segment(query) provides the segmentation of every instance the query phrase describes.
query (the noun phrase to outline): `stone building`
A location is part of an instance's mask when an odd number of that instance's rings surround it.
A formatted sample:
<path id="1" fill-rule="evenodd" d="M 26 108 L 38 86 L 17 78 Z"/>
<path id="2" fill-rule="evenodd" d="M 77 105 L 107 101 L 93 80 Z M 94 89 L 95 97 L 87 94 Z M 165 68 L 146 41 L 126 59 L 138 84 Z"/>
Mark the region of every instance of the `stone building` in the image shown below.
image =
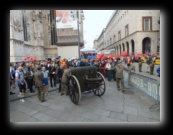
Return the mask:
<path id="1" fill-rule="evenodd" d="M 74 21 L 75 29 L 74 26 L 66 27 L 68 28 L 63 27 L 57 28 L 57 39 L 58 51 L 58 55 L 61 56 L 62 60 L 64 58 L 78 57 L 79 59 L 79 50 L 83 48 L 84 48 L 83 30 L 83 23 L 84 15 L 82 10 L 78 10 L 78 19 L 80 20 L 78 24 L 77 22 L 77 18 L 73 18 L 75 22 Z M 78 26 L 79 28 L 79 37 L 78 34 Z M 71 11 L 72 13 L 72 10 Z M 58 23 L 57 24 L 58 26 Z"/>
<path id="2" fill-rule="evenodd" d="M 105 29 L 105 35 L 104 40 L 105 44 L 102 43 L 104 42 L 98 42 L 100 40 L 98 37 L 97 45 L 97 50 L 106 49 L 115 49 L 116 54 L 119 54 L 123 51 L 127 51 L 128 54 L 134 52 L 134 54 L 139 53 L 154 53 L 158 51 L 159 41 L 158 42 L 159 28 L 158 22 L 160 15 L 160 10 L 115 10 L 115 11 L 109 21 Z M 101 38 L 103 34 L 103 31 L 100 35 Z"/>
<path id="3" fill-rule="evenodd" d="M 28 56 L 32 56 L 36 58 L 38 60 L 44 60 L 47 58 L 57 57 L 57 46 L 52 46 L 51 44 L 51 40 L 50 35 L 51 37 L 50 31 L 51 33 L 50 18 L 50 10 L 10 10 L 10 62 L 19 62 L 23 61 L 24 57 Z"/>
<path id="4" fill-rule="evenodd" d="M 23 61 L 26 56 L 32 56 L 36 58 L 38 60 L 44 60 L 48 58 L 56 58 L 60 55 L 58 51 L 62 52 L 61 48 L 64 47 L 71 46 L 71 48 L 66 48 L 66 52 L 63 52 L 63 57 L 67 56 L 65 54 L 70 52 L 71 51 L 73 52 L 79 50 L 77 49 L 78 43 L 78 35 L 77 30 L 68 29 L 62 30 L 64 29 L 57 30 L 56 27 L 56 19 L 55 10 L 10 10 L 10 62 L 19 62 Z M 83 38 L 83 21 L 80 27 L 80 45 L 82 49 L 84 47 Z"/>
<path id="5" fill-rule="evenodd" d="M 95 39 L 93 43 L 93 49 L 98 49 L 96 50 L 98 53 L 99 50 L 97 46 L 97 39 Z"/>

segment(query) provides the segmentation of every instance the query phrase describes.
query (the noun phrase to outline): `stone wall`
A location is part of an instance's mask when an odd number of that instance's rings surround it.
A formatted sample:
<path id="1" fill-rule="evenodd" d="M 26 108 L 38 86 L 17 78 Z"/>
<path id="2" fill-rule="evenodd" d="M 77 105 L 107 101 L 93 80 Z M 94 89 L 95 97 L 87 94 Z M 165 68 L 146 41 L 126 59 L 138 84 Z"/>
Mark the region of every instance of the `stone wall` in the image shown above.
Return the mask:
<path id="1" fill-rule="evenodd" d="M 160 101 L 160 80 L 155 79 L 145 76 L 135 73 L 129 73 L 126 71 L 124 71 L 124 79 L 128 84 L 129 85 L 133 86 L 131 87 L 138 89 L 136 90 L 140 90 L 152 97 L 159 101 Z"/>
<path id="2" fill-rule="evenodd" d="M 50 21 L 49 14 L 50 14 L 49 10 L 10 10 L 10 62 L 19 62 L 23 61 L 24 57 L 28 56 L 32 56 L 36 58 L 38 60 L 43 60 L 46 58 L 45 53 L 45 47 L 47 48 L 51 48 L 52 46 L 50 43 Z M 26 21 L 26 25 L 27 31 L 26 30 L 27 35 L 27 39 L 24 39 L 24 29 L 23 24 L 24 26 L 24 20 Z M 54 51 L 55 53 L 51 55 L 56 57 L 57 51 L 57 47 L 55 47 L 56 51 Z M 46 51 L 46 55 L 48 55 L 52 53 L 52 51 Z"/>

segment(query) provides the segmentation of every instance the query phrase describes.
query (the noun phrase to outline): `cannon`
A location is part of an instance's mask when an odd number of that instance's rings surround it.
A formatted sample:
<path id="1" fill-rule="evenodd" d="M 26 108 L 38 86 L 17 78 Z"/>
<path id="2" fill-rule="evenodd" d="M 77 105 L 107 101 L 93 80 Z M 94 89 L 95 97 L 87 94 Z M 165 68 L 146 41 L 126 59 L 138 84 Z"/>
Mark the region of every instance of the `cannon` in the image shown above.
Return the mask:
<path id="1" fill-rule="evenodd" d="M 69 95 L 72 102 L 77 105 L 80 101 L 81 97 L 81 94 L 87 91 L 89 92 L 93 92 L 96 96 L 102 96 L 105 92 L 106 89 L 105 80 L 103 76 L 100 72 L 97 72 L 97 68 L 94 66 L 86 66 L 82 67 L 77 67 L 71 68 L 71 72 L 69 77 L 69 81 L 68 85 Z"/>

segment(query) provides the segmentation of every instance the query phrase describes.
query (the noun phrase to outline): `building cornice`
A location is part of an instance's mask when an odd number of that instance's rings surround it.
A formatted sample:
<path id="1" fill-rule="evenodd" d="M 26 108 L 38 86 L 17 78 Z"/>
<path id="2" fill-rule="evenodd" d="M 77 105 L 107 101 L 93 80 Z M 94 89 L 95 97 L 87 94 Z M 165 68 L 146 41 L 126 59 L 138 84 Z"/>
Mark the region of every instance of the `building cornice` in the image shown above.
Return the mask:
<path id="1" fill-rule="evenodd" d="M 49 47 L 44 47 L 44 49 L 56 49 L 57 47 L 57 45 L 53 45 Z"/>
<path id="2" fill-rule="evenodd" d="M 65 42 L 63 43 L 58 43 L 54 45 L 61 46 L 78 46 L 78 42 Z M 84 46 L 84 42 L 80 42 L 80 47 L 83 47 Z"/>
<path id="3" fill-rule="evenodd" d="M 104 33 L 105 32 L 105 28 L 104 28 L 101 33 L 97 40 L 101 40 L 100 39 Z"/>
<path id="4" fill-rule="evenodd" d="M 115 10 L 107 25 L 106 26 L 106 30 L 107 28 L 111 22 L 118 12 L 120 10 Z"/>
<path id="5" fill-rule="evenodd" d="M 14 38 L 10 38 L 10 40 L 15 41 L 22 43 L 24 43 L 24 41 L 19 39 Z"/>

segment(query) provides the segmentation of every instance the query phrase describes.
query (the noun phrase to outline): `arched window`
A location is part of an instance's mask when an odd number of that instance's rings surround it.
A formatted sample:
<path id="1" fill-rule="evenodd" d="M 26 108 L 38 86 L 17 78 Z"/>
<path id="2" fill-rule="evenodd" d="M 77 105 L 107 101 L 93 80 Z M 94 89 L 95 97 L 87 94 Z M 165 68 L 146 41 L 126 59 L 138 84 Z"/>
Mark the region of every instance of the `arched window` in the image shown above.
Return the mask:
<path id="1" fill-rule="evenodd" d="M 147 37 L 143 39 L 142 44 L 142 53 L 151 53 L 151 38 Z"/>

